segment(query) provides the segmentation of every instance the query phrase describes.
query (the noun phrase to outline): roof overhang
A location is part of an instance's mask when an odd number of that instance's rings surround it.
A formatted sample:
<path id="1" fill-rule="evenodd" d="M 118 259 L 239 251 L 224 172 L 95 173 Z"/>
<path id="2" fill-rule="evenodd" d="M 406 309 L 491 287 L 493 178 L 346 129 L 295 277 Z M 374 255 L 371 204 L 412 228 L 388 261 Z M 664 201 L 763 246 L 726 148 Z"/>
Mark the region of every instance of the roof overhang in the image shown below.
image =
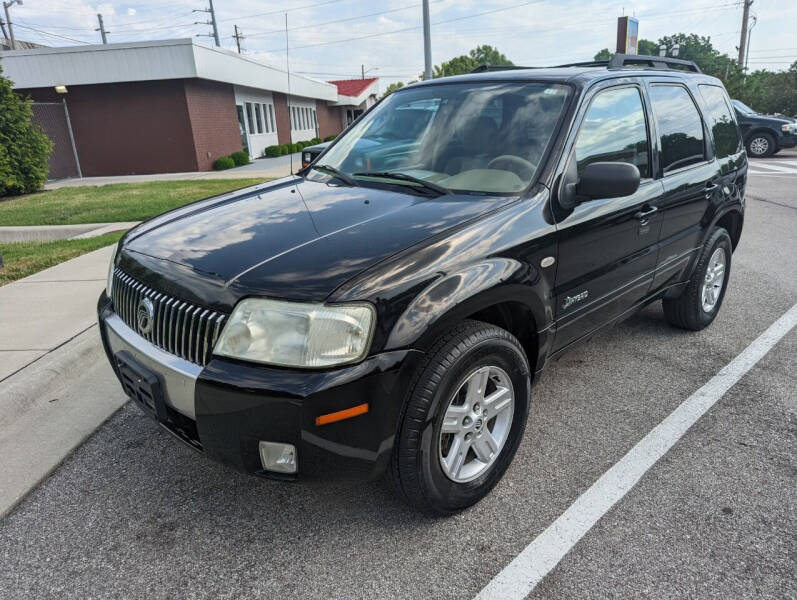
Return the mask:
<path id="1" fill-rule="evenodd" d="M 44 88 L 59 85 L 84 85 L 174 79 L 199 78 L 283 93 L 304 97 L 334 102 L 338 101 L 337 89 L 335 85 L 291 73 L 289 86 L 287 73 L 249 57 L 218 48 L 203 46 L 189 38 L 181 39 L 131 43 L 30 49 L 0 52 L 4 75 L 14 82 L 14 88 Z"/>
<path id="2" fill-rule="evenodd" d="M 334 106 L 360 106 L 370 95 L 378 95 L 378 80 L 375 80 L 368 86 L 357 96 L 350 96 L 338 95 L 337 101 L 331 104 Z"/>

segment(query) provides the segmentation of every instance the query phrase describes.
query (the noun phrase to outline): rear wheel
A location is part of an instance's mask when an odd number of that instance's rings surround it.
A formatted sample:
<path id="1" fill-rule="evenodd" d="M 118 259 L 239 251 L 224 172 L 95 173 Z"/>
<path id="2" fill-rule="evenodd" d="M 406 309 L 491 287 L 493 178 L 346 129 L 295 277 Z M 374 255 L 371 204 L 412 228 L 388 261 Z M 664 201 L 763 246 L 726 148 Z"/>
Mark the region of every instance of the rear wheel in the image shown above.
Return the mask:
<path id="1" fill-rule="evenodd" d="M 773 154 L 776 150 L 776 145 L 774 137 L 770 134 L 766 133 L 757 133 L 751 137 L 747 144 L 747 151 L 748 155 L 757 158 L 767 157 Z"/>
<path id="2" fill-rule="evenodd" d="M 685 290 L 678 298 L 662 300 L 665 317 L 671 324 L 684 329 L 700 330 L 706 327 L 713 321 L 720 309 L 726 290 L 730 273 L 732 250 L 731 240 L 726 230 L 718 227 L 708 239 L 701 252 L 698 262 Z"/>
<path id="3" fill-rule="evenodd" d="M 413 507 L 431 515 L 450 515 L 479 501 L 497 484 L 513 459 L 523 434 L 529 406 L 530 372 L 525 353 L 516 338 L 501 328 L 474 321 L 466 321 L 443 334 L 431 348 L 413 380 L 394 449 L 391 470 L 394 487 Z"/>

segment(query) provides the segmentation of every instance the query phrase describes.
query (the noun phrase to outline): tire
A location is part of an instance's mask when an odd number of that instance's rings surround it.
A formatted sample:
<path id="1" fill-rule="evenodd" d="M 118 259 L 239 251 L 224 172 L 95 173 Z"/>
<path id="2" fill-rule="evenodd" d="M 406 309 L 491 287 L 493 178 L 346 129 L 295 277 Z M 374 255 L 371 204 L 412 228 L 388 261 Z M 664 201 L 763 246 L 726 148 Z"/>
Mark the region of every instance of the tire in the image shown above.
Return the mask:
<path id="1" fill-rule="evenodd" d="M 531 379 L 528 361 L 519 341 L 508 332 L 495 326 L 475 321 L 465 321 L 442 334 L 432 346 L 411 380 L 393 452 L 390 471 L 393 487 L 406 502 L 421 512 L 434 516 L 447 516 L 475 504 L 492 490 L 508 468 L 522 439 L 529 408 Z M 477 457 L 476 448 L 480 448 L 483 456 L 488 432 L 491 439 L 504 441 L 483 461 Z M 514 397 L 511 407 L 494 405 L 490 398 L 506 398 L 510 384 Z M 484 407 L 478 405 L 478 394 L 466 398 L 471 382 L 487 396 Z M 447 412 L 446 429 L 460 428 L 456 434 L 443 432 L 443 418 Z M 493 411 L 493 406 L 498 413 L 484 415 L 485 410 Z M 459 453 L 455 452 L 455 444 L 465 450 Z M 464 461 L 452 460 L 456 456 L 464 456 Z M 475 385 L 484 380 L 486 385 Z"/>
<path id="2" fill-rule="evenodd" d="M 705 243 L 692 275 L 683 293 L 677 298 L 663 300 L 664 315 L 669 323 L 680 328 L 696 331 L 704 329 L 714 320 L 721 307 L 731 272 L 732 248 L 731 240 L 726 230 L 722 228 L 716 228 Z M 721 251 L 724 262 L 722 280 L 718 281 L 715 259 Z M 706 279 L 710 268 L 715 276 L 711 283 Z M 714 290 L 709 290 L 708 297 L 704 295 L 704 284 Z M 706 302 L 707 298 L 714 302 Z"/>
<path id="3" fill-rule="evenodd" d="M 772 155 L 777 150 L 775 139 L 771 134 L 761 132 L 753 135 L 747 143 L 747 150 L 748 156 L 755 158 L 763 158 Z"/>

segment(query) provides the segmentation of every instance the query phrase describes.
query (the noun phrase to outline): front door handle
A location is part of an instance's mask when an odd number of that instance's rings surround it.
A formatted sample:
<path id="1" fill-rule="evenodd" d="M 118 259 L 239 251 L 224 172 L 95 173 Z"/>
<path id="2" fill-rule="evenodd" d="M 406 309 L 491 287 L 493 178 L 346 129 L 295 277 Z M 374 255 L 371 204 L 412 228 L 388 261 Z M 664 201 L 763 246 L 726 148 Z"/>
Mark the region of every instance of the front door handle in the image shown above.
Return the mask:
<path id="1" fill-rule="evenodd" d="M 710 182 L 706 184 L 705 189 L 705 195 L 706 199 L 711 199 L 715 190 L 716 190 L 720 187 L 719 185 L 715 183 Z"/>
<path id="2" fill-rule="evenodd" d="M 643 209 L 635 213 L 634 217 L 644 223 L 648 221 L 650 216 L 657 212 L 658 208 L 654 206 L 644 206 Z"/>

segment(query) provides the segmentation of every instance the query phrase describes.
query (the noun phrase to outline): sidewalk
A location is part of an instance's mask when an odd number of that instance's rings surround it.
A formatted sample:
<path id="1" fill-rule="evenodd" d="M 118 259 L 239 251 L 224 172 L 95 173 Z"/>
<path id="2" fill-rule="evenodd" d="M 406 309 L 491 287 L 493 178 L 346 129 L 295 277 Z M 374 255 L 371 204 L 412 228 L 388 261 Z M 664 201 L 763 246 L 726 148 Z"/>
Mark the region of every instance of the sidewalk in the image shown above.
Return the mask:
<path id="1" fill-rule="evenodd" d="M 96 186 L 119 183 L 128 183 L 196 179 L 230 179 L 263 177 L 264 178 L 274 178 L 283 177 L 291 174 L 291 159 L 293 166 L 293 172 L 301 168 L 301 153 L 296 153 L 292 155 L 273 158 L 262 158 L 253 160 L 250 164 L 223 171 L 209 171 L 136 175 L 97 177 L 88 177 L 80 179 L 67 179 L 49 182 L 43 188 L 48 189 L 57 189 L 63 187 Z"/>
<path id="2" fill-rule="evenodd" d="M 12 374 L 55 349 L 93 325 L 96 320 L 95 310 L 97 298 L 105 286 L 112 247 L 108 246 L 65 262 L 20 280 L 0 287 L 0 382 Z"/>
<path id="3" fill-rule="evenodd" d="M 95 309 L 98 297 L 105 285 L 111 250 L 109 246 L 63 263 L 13 283 L 0 287 L 0 452 L 3 476 L 0 488 L 0 517 L 7 512 L 56 467 L 127 400 L 106 359 L 98 334 Z"/>

